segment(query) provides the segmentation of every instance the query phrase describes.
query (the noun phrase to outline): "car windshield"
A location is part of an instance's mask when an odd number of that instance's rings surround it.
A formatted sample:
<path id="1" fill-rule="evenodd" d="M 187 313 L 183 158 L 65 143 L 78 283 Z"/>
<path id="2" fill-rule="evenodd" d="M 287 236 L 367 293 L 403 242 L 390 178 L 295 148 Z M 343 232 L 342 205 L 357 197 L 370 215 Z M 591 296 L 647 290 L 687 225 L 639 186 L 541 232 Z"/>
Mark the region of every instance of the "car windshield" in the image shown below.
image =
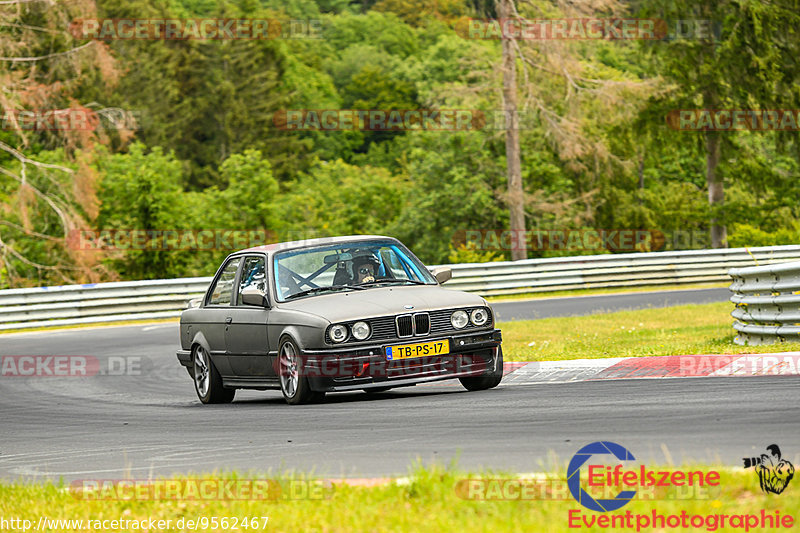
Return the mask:
<path id="1" fill-rule="evenodd" d="M 333 245 L 328 245 L 279 253 L 274 256 L 276 291 L 279 302 L 308 295 L 347 290 L 360 290 L 393 284 L 397 285 L 436 284 L 436 280 L 415 256 L 403 246 L 393 241 L 362 241 Z"/>

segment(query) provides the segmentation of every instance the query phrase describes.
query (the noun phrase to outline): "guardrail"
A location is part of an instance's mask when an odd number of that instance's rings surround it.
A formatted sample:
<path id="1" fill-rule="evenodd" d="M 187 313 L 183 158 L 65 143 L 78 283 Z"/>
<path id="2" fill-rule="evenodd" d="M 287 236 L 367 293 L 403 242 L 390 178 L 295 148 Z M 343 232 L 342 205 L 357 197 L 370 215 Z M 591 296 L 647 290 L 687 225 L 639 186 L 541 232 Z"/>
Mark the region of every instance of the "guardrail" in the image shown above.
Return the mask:
<path id="1" fill-rule="evenodd" d="M 453 269 L 453 278 L 444 285 L 448 288 L 469 291 L 484 295 L 501 295 L 590 288 L 603 288 L 669 285 L 728 281 L 729 268 L 752 265 L 755 259 L 761 264 L 800 260 L 800 245 L 770 247 L 617 254 L 533 259 L 520 261 L 446 265 Z M 177 318 L 190 299 L 202 296 L 211 280 L 210 276 L 170 280 L 153 280 L 7 290 L 0 291 L 0 330 L 146 319 Z"/>
<path id="2" fill-rule="evenodd" d="M 614 254 L 536 259 L 508 262 L 449 265 L 453 270 L 453 278 L 446 287 L 474 292 L 484 295 L 501 295 L 592 288 L 634 287 L 648 285 L 669 285 L 693 283 L 729 282 L 728 270 L 734 267 L 743 267 L 755 264 L 771 263 L 800 260 L 800 245 L 784 246 L 643 253 Z"/>
<path id="3" fill-rule="evenodd" d="M 734 280 L 729 289 L 734 293 L 730 299 L 736 306 L 731 315 L 736 319 L 733 326 L 737 333 L 734 342 L 740 345 L 757 345 L 788 341 L 800 341 L 800 261 L 780 264 L 745 268 L 730 269 L 729 274 Z"/>
<path id="4" fill-rule="evenodd" d="M 0 291 L 0 330 L 18 329 L 47 326 L 68 325 L 103 322 L 114 322 L 143 319 L 158 319 L 178 317 L 190 299 L 200 296 L 205 292 L 212 277 L 198 277 L 169 280 L 152 280 L 46 287 L 27 289 L 13 289 Z"/>

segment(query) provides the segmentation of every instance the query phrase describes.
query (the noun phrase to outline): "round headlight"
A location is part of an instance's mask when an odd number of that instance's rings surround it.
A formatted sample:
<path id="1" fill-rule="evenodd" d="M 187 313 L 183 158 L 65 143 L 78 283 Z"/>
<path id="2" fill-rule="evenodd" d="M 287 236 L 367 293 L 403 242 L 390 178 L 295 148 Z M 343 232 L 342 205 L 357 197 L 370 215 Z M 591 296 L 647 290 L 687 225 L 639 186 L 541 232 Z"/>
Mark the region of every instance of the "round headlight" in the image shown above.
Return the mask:
<path id="1" fill-rule="evenodd" d="M 370 327 L 366 322 L 360 321 L 353 324 L 352 328 L 352 332 L 354 337 L 359 340 L 363 340 L 367 338 L 370 333 Z"/>
<path id="2" fill-rule="evenodd" d="M 472 311 L 470 316 L 471 320 L 474 325 L 479 326 L 484 325 L 488 319 L 488 315 L 485 309 L 480 308 Z"/>
<path id="3" fill-rule="evenodd" d="M 455 329 L 462 329 L 467 325 L 469 320 L 466 312 L 462 310 L 459 310 L 454 312 L 451 316 L 451 323 Z"/>
<path id="4" fill-rule="evenodd" d="M 344 325 L 339 324 L 331 326 L 329 333 L 332 340 L 337 343 L 342 342 L 347 339 L 348 334 L 347 329 Z"/>

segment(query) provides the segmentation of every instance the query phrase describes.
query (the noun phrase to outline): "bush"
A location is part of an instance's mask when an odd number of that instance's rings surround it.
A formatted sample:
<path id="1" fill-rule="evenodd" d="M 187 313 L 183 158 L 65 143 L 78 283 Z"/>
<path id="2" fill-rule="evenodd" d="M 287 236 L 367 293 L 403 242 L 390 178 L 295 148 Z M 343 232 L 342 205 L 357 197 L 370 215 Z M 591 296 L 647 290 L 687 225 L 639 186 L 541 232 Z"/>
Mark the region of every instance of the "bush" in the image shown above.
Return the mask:
<path id="1" fill-rule="evenodd" d="M 736 224 L 732 225 L 728 239 L 729 246 L 734 247 L 745 247 L 766 246 L 796 244 L 800 244 L 800 224 L 794 222 L 791 227 L 779 228 L 772 232 L 768 232 L 748 224 Z"/>

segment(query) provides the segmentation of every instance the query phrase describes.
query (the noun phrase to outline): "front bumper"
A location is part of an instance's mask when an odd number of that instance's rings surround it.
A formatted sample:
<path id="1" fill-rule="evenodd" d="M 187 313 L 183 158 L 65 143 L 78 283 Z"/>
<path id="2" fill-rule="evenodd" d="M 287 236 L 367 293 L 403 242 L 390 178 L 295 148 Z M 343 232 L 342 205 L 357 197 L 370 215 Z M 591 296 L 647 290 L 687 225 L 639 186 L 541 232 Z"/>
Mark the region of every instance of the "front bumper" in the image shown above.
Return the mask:
<path id="1" fill-rule="evenodd" d="M 179 363 L 183 366 L 189 368 L 192 366 L 192 355 L 190 351 L 186 350 L 180 350 L 176 353 Z"/>
<path id="2" fill-rule="evenodd" d="M 177 358 L 180 364 L 185 367 L 190 377 L 194 378 L 194 371 L 192 355 L 191 351 L 185 350 L 180 350 L 176 352 Z"/>
<path id="3" fill-rule="evenodd" d="M 179 351 L 174 355 L 178 355 L 178 362 L 184 366 L 188 367 L 192 365 L 192 353 L 188 350 L 178 350 Z"/>
<path id="4" fill-rule="evenodd" d="M 476 376 L 497 371 L 498 354 L 502 341 L 501 330 L 495 329 L 488 331 L 471 332 L 457 335 L 421 337 L 384 344 L 303 351 L 301 373 L 307 377 L 312 389 L 318 391 L 332 391 L 409 386 L 419 383 L 459 377 Z M 447 355 L 421 357 L 390 361 L 386 361 L 385 346 L 444 340 L 449 341 L 449 351 Z"/>

